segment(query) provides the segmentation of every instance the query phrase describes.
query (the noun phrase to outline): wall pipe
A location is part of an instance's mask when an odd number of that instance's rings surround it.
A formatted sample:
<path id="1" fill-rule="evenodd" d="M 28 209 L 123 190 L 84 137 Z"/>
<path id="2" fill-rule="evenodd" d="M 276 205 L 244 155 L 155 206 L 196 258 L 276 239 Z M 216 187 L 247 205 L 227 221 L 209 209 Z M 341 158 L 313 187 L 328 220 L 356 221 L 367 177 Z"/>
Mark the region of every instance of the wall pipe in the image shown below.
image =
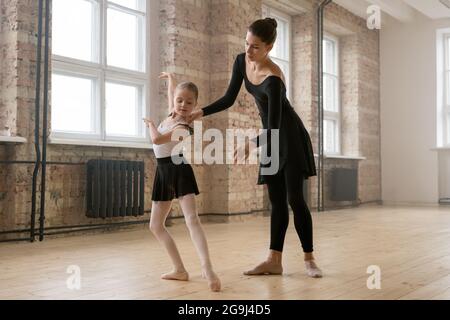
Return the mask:
<path id="1" fill-rule="evenodd" d="M 323 29 L 323 12 L 325 8 L 333 0 L 324 0 L 319 5 L 317 11 L 317 42 L 318 72 L 317 80 L 318 78 L 318 146 L 319 152 L 318 162 L 317 205 L 318 212 L 325 210 L 324 201 L 324 138 L 323 134 L 324 130 L 323 92 Z"/>

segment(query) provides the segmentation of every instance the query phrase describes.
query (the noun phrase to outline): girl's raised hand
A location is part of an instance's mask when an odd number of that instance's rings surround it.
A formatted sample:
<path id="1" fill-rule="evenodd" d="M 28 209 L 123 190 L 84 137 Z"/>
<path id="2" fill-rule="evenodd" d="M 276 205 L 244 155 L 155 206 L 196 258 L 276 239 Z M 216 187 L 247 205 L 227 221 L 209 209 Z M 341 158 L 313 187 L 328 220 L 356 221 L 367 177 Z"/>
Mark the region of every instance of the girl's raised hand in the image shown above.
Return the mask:
<path id="1" fill-rule="evenodd" d="M 167 72 L 161 72 L 159 76 L 160 79 L 168 79 L 172 77 L 174 76 L 171 73 Z"/>

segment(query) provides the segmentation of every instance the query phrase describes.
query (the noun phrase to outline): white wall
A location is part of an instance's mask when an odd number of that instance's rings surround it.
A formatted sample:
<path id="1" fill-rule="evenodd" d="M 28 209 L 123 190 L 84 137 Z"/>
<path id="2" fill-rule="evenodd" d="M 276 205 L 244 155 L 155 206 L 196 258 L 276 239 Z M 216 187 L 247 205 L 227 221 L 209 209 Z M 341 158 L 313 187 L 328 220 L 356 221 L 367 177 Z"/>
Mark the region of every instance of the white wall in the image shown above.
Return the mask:
<path id="1" fill-rule="evenodd" d="M 437 151 L 430 150 L 436 147 L 437 86 L 436 75 L 436 32 L 438 28 L 450 27 L 450 19 L 440 20 L 431 20 L 419 14 L 414 21 L 406 24 L 397 22 L 393 22 L 383 26 L 380 35 L 381 83 L 381 149 L 382 171 L 382 199 L 384 204 L 437 204 L 439 199 L 438 180 L 438 158 Z"/>

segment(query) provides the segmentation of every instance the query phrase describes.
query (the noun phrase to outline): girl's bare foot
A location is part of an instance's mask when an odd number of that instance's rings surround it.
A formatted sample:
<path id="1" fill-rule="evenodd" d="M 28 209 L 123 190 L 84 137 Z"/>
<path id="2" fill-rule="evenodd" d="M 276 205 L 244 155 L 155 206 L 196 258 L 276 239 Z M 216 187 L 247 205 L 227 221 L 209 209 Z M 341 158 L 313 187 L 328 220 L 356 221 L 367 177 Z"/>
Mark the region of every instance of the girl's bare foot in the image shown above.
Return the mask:
<path id="1" fill-rule="evenodd" d="M 211 270 L 207 270 L 202 272 L 202 277 L 208 281 L 208 285 L 211 291 L 215 292 L 219 292 L 221 289 L 221 283 L 216 273 L 215 273 Z"/>
<path id="2" fill-rule="evenodd" d="M 162 279 L 167 280 L 174 280 L 183 281 L 187 281 L 189 280 L 189 276 L 187 271 L 171 271 L 173 272 L 166 273 L 162 275 L 161 276 Z"/>

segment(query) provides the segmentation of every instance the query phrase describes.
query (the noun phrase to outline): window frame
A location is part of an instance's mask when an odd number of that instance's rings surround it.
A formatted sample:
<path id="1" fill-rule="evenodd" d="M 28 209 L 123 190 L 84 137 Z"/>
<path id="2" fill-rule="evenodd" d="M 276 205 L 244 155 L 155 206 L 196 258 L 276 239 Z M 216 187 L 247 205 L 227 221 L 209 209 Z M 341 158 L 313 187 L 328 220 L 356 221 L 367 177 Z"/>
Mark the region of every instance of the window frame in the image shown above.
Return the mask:
<path id="1" fill-rule="evenodd" d="M 450 147 L 450 129 L 449 125 L 450 117 L 450 105 L 449 101 L 450 95 L 449 85 L 450 85 L 449 81 L 450 71 L 450 54 L 449 50 L 450 42 L 450 33 L 443 34 L 444 43 L 443 41 L 444 49 L 444 64 L 443 81 L 444 87 L 442 99 L 443 99 L 442 106 L 442 112 L 441 116 L 442 118 L 443 138 L 442 136 L 444 147 Z"/>
<path id="2" fill-rule="evenodd" d="M 324 40 L 332 41 L 335 46 L 335 54 L 334 61 L 336 68 L 336 74 L 328 73 L 323 70 L 323 75 L 335 78 L 336 82 L 336 97 L 337 111 L 324 110 L 324 120 L 334 121 L 336 122 L 335 133 L 334 132 L 335 137 L 334 142 L 335 140 L 334 152 L 331 152 L 324 150 L 325 155 L 341 155 L 342 150 L 341 147 L 341 103 L 340 80 L 340 66 L 339 39 L 335 36 L 329 33 L 325 32 L 324 35 Z M 325 62 L 325 56 L 324 59 Z"/>
<path id="3" fill-rule="evenodd" d="M 150 89 L 149 84 L 155 70 L 151 66 L 150 54 L 153 47 L 149 37 L 155 34 L 150 30 L 152 5 L 150 0 L 141 1 L 145 5 L 144 12 L 125 7 L 107 0 L 83 0 L 95 4 L 92 24 L 93 28 L 93 33 L 92 41 L 98 44 L 92 46 L 93 62 L 52 54 L 52 74 L 59 74 L 77 77 L 95 79 L 92 110 L 95 120 L 94 133 L 88 134 L 63 131 L 51 131 L 50 139 L 57 143 L 62 143 L 66 140 L 72 142 L 77 141 L 79 145 L 91 145 L 95 143 L 108 145 L 117 142 L 119 147 L 124 142 L 131 143 L 135 146 L 150 147 L 150 137 L 141 117 L 150 117 L 153 104 L 150 104 Z M 140 19 L 143 23 L 137 33 L 137 46 L 138 61 L 142 71 L 131 70 L 107 65 L 107 8 L 112 8 L 134 14 L 138 13 L 145 18 Z M 140 104 L 136 121 L 138 136 L 131 137 L 106 135 L 106 82 L 118 83 L 136 86 L 142 92 L 139 96 Z"/>
<path id="4" fill-rule="evenodd" d="M 284 59 L 276 57 L 270 56 L 271 59 L 278 65 L 282 64 L 287 63 L 288 67 L 287 68 L 287 74 L 284 74 L 286 82 L 287 94 L 288 99 L 291 100 L 292 98 L 292 81 L 291 83 L 292 66 L 292 16 L 279 10 L 274 8 L 267 4 L 262 4 L 262 14 L 263 18 L 268 17 L 275 18 L 273 19 L 281 20 L 287 23 L 287 47 L 286 49 L 288 53 L 288 62 Z"/>

